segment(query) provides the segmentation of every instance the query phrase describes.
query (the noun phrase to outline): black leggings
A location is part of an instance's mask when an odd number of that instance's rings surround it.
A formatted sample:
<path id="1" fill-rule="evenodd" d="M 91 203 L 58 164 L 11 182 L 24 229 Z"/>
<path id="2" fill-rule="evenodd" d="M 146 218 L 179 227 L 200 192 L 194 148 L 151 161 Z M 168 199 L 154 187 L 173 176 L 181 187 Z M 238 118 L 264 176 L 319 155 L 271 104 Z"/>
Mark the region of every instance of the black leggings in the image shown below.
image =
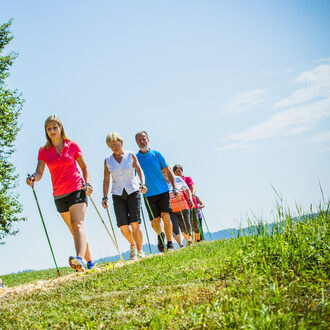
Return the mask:
<path id="1" fill-rule="evenodd" d="M 199 219 L 197 214 L 197 210 L 193 209 L 190 210 L 191 214 L 191 220 L 194 232 L 197 234 L 200 233 L 199 227 L 200 223 L 199 225 Z"/>
<path id="2" fill-rule="evenodd" d="M 179 224 L 181 230 L 184 234 L 189 235 L 191 234 L 190 216 L 190 212 L 189 209 L 186 209 L 182 210 L 182 215 L 180 211 L 179 212 L 175 212 L 171 214 L 171 219 L 173 224 L 172 216 L 174 218 L 176 218 L 176 220 Z M 174 229 L 174 224 L 173 227 L 173 231 L 175 234 Z M 183 215 L 183 218 L 182 216 Z"/>
<path id="3" fill-rule="evenodd" d="M 176 214 L 171 212 L 170 214 L 170 218 L 172 223 L 173 231 L 173 237 L 174 237 L 180 234 L 180 229 L 177 216 L 176 215 Z"/>

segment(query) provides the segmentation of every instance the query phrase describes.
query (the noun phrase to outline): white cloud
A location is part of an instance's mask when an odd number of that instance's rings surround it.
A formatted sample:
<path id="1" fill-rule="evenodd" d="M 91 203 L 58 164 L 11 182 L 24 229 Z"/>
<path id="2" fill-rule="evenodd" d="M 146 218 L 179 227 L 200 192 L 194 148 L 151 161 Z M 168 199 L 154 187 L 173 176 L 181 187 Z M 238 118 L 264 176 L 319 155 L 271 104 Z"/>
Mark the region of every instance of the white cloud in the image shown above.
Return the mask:
<path id="1" fill-rule="evenodd" d="M 326 132 L 321 132 L 316 134 L 307 140 L 305 141 L 316 143 L 330 143 L 330 131 L 324 131 Z"/>
<path id="2" fill-rule="evenodd" d="M 259 124 L 255 125 L 240 132 L 227 135 L 223 140 L 225 145 L 216 150 L 227 150 L 242 147 L 248 149 L 252 149 L 251 145 L 261 140 L 279 137 L 297 135 L 309 131 L 314 128 L 323 120 L 330 117 L 330 65 L 320 65 L 313 69 L 304 72 L 294 80 L 295 83 L 304 86 L 296 90 L 289 96 L 275 103 L 274 107 L 277 109 L 284 107 L 288 109 L 279 112 L 272 116 L 267 120 Z M 328 138 L 328 135 L 319 135 L 314 139 Z"/>
<path id="3" fill-rule="evenodd" d="M 266 90 L 262 89 L 256 89 L 254 90 L 253 90 L 236 95 L 232 101 L 228 104 L 226 105 L 223 113 L 228 114 L 232 114 L 244 112 L 251 108 L 252 107 L 263 102 L 263 96 L 266 92 Z"/>
<path id="4" fill-rule="evenodd" d="M 325 132 L 320 132 L 305 140 L 304 143 L 311 143 L 318 151 L 325 152 L 330 151 L 330 131 L 323 131 Z"/>
<path id="5" fill-rule="evenodd" d="M 305 84 L 305 86 L 296 90 L 288 97 L 276 103 L 274 107 L 282 107 L 293 106 L 298 104 L 315 100 L 319 98 L 330 97 L 330 65 L 326 64 L 323 64 L 310 71 L 303 72 L 299 77 L 295 79 L 295 82 L 299 84 Z"/>

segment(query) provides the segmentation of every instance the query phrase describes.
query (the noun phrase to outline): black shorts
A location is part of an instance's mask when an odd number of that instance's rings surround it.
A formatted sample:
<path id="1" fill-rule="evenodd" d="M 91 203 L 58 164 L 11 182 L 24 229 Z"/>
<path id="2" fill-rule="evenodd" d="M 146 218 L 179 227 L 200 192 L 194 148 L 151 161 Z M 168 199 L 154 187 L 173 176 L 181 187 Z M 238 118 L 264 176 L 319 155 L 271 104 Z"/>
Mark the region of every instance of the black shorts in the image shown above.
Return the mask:
<path id="1" fill-rule="evenodd" d="M 63 197 L 56 199 L 54 199 L 57 210 L 60 213 L 68 212 L 70 207 L 75 204 L 82 203 L 86 203 L 86 205 L 88 205 L 87 196 L 85 190 L 77 190 Z"/>
<path id="2" fill-rule="evenodd" d="M 152 215 L 147 204 L 146 202 L 146 206 L 149 216 L 151 222 L 153 219 L 161 216 L 161 213 L 165 212 L 169 213 L 173 211 L 172 210 L 170 204 L 170 196 L 168 191 L 164 193 L 148 197 L 147 198 L 148 201 L 152 212 Z"/>
<path id="3" fill-rule="evenodd" d="M 117 226 L 120 227 L 124 225 L 128 225 L 133 222 L 141 223 L 140 213 L 141 205 L 141 196 L 139 191 L 136 191 L 128 195 L 125 188 L 122 195 L 112 195 L 114 209 L 116 217 L 117 222 Z"/>

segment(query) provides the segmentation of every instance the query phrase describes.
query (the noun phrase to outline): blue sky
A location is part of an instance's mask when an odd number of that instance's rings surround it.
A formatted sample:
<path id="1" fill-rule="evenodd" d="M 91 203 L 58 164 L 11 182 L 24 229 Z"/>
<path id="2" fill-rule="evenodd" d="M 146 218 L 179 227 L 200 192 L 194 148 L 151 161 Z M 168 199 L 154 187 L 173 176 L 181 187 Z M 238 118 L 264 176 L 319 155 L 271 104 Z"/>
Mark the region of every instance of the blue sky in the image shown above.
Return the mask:
<path id="1" fill-rule="evenodd" d="M 275 199 L 271 184 L 281 193 L 287 205 L 295 212 L 295 203 L 306 209 L 321 200 L 318 179 L 327 198 L 330 191 L 329 157 L 330 153 L 330 6 L 328 1 L 100 1 L 55 1 L 13 1 L 1 3 L 0 22 L 14 18 L 12 29 L 15 38 L 7 49 L 19 51 L 19 56 L 12 68 L 8 86 L 21 90 L 26 101 L 21 118 L 23 127 L 17 138 L 17 151 L 13 159 L 20 177 L 19 191 L 27 222 L 18 224 L 19 235 L 6 239 L 7 244 L 0 247 L 1 262 L 0 274 L 21 270 L 54 267 L 30 188 L 24 184 L 25 174 L 35 169 L 38 149 L 45 141 L 43 127 L 44 121 L 50 114 L 56 114 L 61 118 L 68 135 L 80 145 L 92 174 L 94 201 L 99 203 L 102 197 L 103 161 L 110 152 L 104 141 L 108 132 L 117 131 L 123 136 L 127 150 L 138 150 L 133 137 L 136 131 L 148 130 L 151 141 L 150 146 L 163 154 L 170 165 L 181 162 L 185 173 L 194 179 L 199 195 L 206 205 L 205 213 L 211 231 L 239 226 L 251 212 L 270 221 Z M 73 242 L 54 205 L 49 174 L 46 169 L 43 180 L 35 185 L 58 263 L 66 266 L 68 256 L 74 253 Z M 91 204 L 86 214 L 86 228 L 92 251 L 96 258 L 116 254 Z M 120 247 L 126 251 L 127 245 L 117 230 Z"/>

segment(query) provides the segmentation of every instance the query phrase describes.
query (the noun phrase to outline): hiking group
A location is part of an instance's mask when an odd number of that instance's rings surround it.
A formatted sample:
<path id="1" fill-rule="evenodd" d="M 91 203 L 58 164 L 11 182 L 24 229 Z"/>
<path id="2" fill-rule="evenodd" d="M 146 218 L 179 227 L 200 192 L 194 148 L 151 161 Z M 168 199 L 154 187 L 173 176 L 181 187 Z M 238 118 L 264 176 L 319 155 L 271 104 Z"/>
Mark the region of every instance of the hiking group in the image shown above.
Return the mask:
<path id="1" fill-rule="evenodd" d="M 143 242 L 143 235 L 140 227 L 141 219 L 141 200 L 143 196 L 151 223 L 153 229 L 158 237 L 158 248 L 160 252 L 175 250 L 172 241 L 173 236 L 179 246 L 183 247 L 181 231 L 187 245 L 203 240 L 201 208 L 205 207 L 196 194 L 196 190 L 193 180 L 189 177 L 183 176 L 183 169 L 181 165 L 175 165 L 172 170 L 160 152 L 149 149 L 149 138 L 146 131 L 140 131 L 134 136 L 139 149 L 136 154 L 123 149 L 124 141 L 118 133 L 112 132 L 107 135 L 106 142 L 113 153 L 105 159 L 104 164 L 103 195 L 102 202 L 103 208 L 108 208 L 108 196 L 111 176 L 112 180 L 111 191 L 113 207 L 118 225 L 122 234 L 130 244 L 130 259 L 145 258 L 142 248 Z M 39 149 L 37 166 L 35 172 L 26 179 L 27 184 L 33 187 L 35 182 L 41 180 L 46 164 L 50 172 L 54 199 L 57 210 L 68 227 L 73 237 L 76 252 L 76 256 L 69 256 L 69 265 L 77 271 L 95 268 L 95 263 L 92 258 L 84 227 L 84 220 L 88 202 L 88 197 L 93 193 L 90 171 L 84 159 L 82 152 L 77 143 L 69 139 L 59 118 L 54 115 L 47 118 L 44 125 L 47 143 Z M 165 246 L 165 236 L 167 242 Z"/>

